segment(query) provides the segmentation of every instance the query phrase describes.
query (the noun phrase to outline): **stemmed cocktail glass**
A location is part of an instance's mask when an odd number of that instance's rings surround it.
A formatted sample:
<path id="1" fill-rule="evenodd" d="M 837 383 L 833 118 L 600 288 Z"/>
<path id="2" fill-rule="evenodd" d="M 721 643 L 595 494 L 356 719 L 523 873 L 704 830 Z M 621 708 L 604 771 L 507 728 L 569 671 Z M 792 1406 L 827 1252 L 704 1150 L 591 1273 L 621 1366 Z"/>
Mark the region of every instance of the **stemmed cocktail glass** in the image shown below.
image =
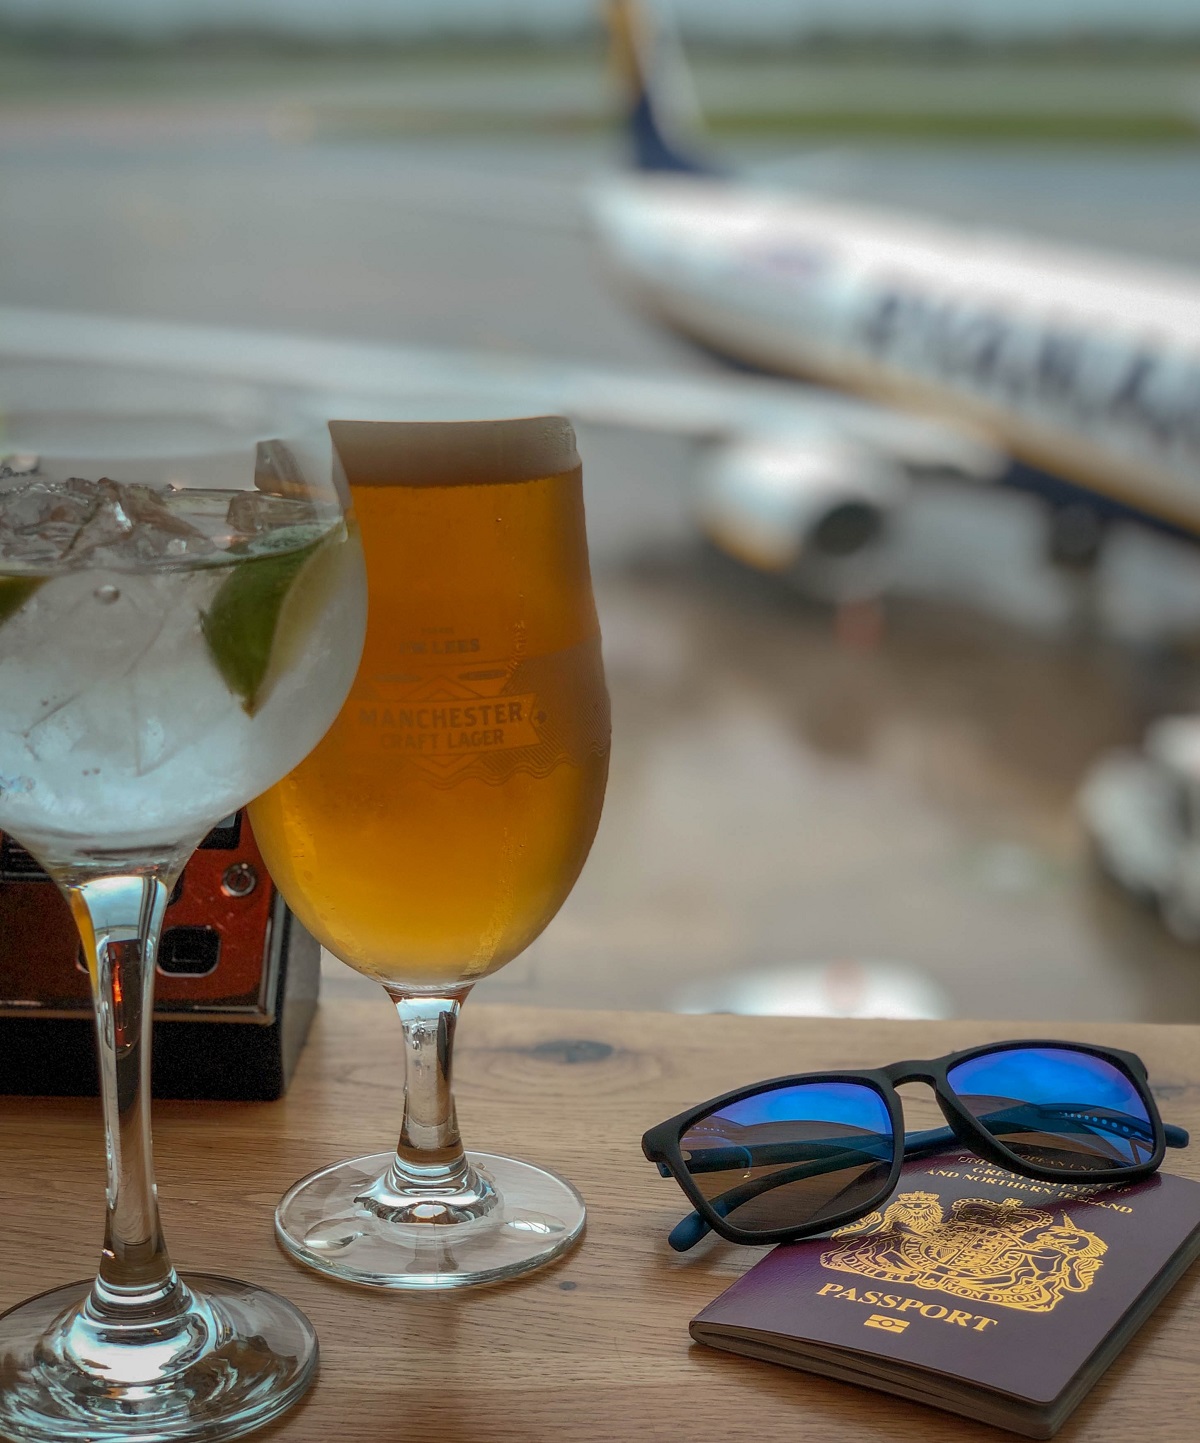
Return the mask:
<path id="1" fill-rule="evenodd" d="M 334 1163 L 293 1186 L 276 1210 L 277 1235 L 285 1248 L 308 1265 L 342 1280 L 389 1288 L 438 1288 L 495 1280 L 529 1270 L 567 1249 L 584 1226 L 584 1205 L 570 1184 L 530 1162 L 462 1150 L 451 1089 L 452 1046 L 459 1009 L 473 983 L 515 958 L 542 931 L 566 898 L 586 858 L 599 820 L 608 768 L 609 717 L 587 553 L 579 463 L 571 427 L 561 416 L 472 423 L 333 423 L 330 428 L 350 483 L 367 559 L 370 617 L 362 662 L 348 700 L 325 738 L 301 764 L 251 808 L 255 833 L 276 882 L 307 927 L 346 963 L 382 983 L 401 1019 L 407 1068 L 404 1116 L 397 1150 Z"/>
<path id="2" fill-rule="evenodd" d="M 340 705 L 354 674 L 364 630 L 365 593 L 358 535 L 332 481 L 327 434 L 295 434 L 270 419 L 254 425 L 246 399 L 227 386 L 211 397 L 212 412 L 9 416 L 0 476 L 0 825 L 34 855 L 66 895 L 78 923 L 94 994 L 107 1153 L 107 1222 L 98 1276 L 30 1299 L 0 1317 L 0 1437 L 45 1442 L 236 1437 L 295 1403 L 314 1375 L 318 1348 L 310 1323 L 294 1306 L 262 1288 L 224 1278 L 176 1274 L 162 1238 L 152 1164 L 149 1111 L 150 1018 L 157 940 L 171 890 L 194 846 L 214 824 L 292 768 L 319 738 Z"/>

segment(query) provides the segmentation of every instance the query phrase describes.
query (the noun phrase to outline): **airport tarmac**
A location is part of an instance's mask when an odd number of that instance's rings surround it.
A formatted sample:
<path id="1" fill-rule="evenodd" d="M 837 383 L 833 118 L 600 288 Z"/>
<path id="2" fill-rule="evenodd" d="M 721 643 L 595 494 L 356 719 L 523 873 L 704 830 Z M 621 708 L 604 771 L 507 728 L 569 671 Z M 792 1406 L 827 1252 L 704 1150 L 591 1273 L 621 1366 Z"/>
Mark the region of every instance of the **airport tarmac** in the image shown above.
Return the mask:
<path id="1" fill-rule="evenodd" d="M 1200 562 L 1188 552 L 1131 535 L 1117 539 L 1093 595 L 1043 566 L 1037 507 L 1016 497 L 938 489 L 923 493 L 902 520 L 895 587 L 883 606 L 830 615 L 706 552 L 691 517 L 689 448 L 674 440 L 589 428 L 581 433 L 598 594 L 614 710 L 613 772 L 603 824 L 587 869 L 559 917 L 525 955 L 478 989 L 494 999 L 587 1007 L 732 1008 L 748 1005 L 850 1013 L 1200 1021 L 1200 949 L 1171 941 L 1152 918 L 1094 879 L 1074 808 L 1087 767 L 1110 746 L 1133 743 L 1150 717 L 1199 705 Z M 0 108 L 0 302 L 471 348 L 695 373 L 716 368 L 655 328 L 612 291 L 586 229 L 581 188 L 615 156 L 605 136 L 434 136 L 377 143 L 315 140 L 274 104 L 186 97 Z M 745 157 L 787 179 L 890 204 L 907 203 L 987 226 L 1029 225 L 1047 233 L 1200 265 L 1200 150 L 826 149 L 801 159 L 758 139 Z M 333 964 L 326 985 L 342 992 L 371 986 Z"/>

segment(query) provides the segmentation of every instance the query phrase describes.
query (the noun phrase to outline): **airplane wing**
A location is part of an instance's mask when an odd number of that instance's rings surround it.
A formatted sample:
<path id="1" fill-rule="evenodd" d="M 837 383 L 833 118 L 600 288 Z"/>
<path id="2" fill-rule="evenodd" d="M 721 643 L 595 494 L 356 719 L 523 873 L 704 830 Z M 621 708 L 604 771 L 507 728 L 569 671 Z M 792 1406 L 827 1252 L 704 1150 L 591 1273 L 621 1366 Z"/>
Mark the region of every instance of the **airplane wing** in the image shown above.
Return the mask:
<path id="1" fill-rule="evenodd" d="M 322 337 L 0 307 L 0 366 L 11 395 L 14 365 L 79 363 L 171 374 L 221 377 L 304 394 L 343 406 L 352 399 L 388 407 L 388 416 L 412 419 L 479 415 L 481 404 L 560 412 L 589 423 L 710 438 L 807 436 L 823 426 L 886 452 L 916 469 L 959 471 L 965 476 L 991 480 L 1005 460 L 1002 454 L 975 433 L 789 382 L 743 377 L 684 377 L 480 352 L 341 341 Z"/>
<path id="2" fill-rule="evenodd" d="M 775 572 L 826 561 L 829 577 L 862 571 L 862 556 L 880 537 L 879 519 L 901 502 L 908 477 L 931 472 L 989 481 L 1003 472 L 1006 457 L 972 432 L 791 383 L 745 377 L 672 376 L 553 360 L 345 341 L 302 335 L 0 307 L 0 449 L 19 449 L 20 414 L 65 406 L 146 409 L 147 399 L 174 385 L 183 404 L 189 379 L 248 384 L 326 417 L 353 415 L 359 419 L 444 419 L 554 412 L 586 424 L 679 434 L 706 444 L 697 502 L 700 518 L 717 542 L 752 564 Z"/>

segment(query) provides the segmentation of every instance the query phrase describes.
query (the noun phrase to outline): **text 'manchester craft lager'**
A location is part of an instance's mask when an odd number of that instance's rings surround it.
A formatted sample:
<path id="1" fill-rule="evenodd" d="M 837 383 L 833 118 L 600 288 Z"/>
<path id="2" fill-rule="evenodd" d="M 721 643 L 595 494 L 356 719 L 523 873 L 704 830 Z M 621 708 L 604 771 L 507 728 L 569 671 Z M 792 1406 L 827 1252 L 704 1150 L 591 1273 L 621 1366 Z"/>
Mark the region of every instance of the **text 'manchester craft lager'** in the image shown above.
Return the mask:
<path id="1" fill-rule="evenodd" d="M 543 929 L 569 893 L 584 863 L 599 821 L 608 769 L 609 717 L 585 535 L 580 466 L 570 424 L 551 418 L 473 423 L 337 423 L 330 425 L 357 511 L 367 563 L 369 605 L 366 647 L 351 694 L 326 737 L 300 766 L 253 806 L 254 828 L 270 869 L 303 921 L 340 959 L 377 980 L 427 992 L 475 980 L 516 957 Z"/>

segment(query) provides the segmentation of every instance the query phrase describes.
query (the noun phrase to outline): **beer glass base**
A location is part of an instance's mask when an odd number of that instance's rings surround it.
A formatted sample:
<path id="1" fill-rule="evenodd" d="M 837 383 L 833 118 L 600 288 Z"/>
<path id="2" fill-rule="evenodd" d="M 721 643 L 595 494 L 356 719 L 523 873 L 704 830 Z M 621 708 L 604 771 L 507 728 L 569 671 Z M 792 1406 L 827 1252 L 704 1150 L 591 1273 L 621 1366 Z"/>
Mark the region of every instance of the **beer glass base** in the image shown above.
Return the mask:
<path id="1" fill-rule="evenodd" d="M 358 1199 L 387 1172 L 394 1154 L 380 1153 L 337 1163 L 303 1178 L 286 1193 L 276 1211 L 276 1235 L 283 1248 L 304 1265 L 342 1281 L 384 1289 L 447 1289 L 504 1280 L 543 1266 L 569 1249 L 580 1236 L 586 1219 L 583 1199 L 569 1183 L 552 1173 L 520 1160 L 468 1151 L 467 1160 L 496 1189 L 498 1204 L 484 1216 L 463 1222 L 448 1220 L 444 1210 L 431 1208 L 429 1221 L 399 1223 L 379 1217 Z"/>
<path id="2" fill-rule="evenodd" d="M 0 1438 L 20 1443 L 170 1443 L 174 1440 L 222 1440 L 240 1437 L 278 1417 L 297 1403 L 316 1377 L 318 1342 L 309 1319 L 285 1299 L 256 1286 L 216 1276 L 192 1274 L 181 1278 L 193 1295 L 186 1322 L 190 1346 L 173 1348 L 169 1364 L 161 1360 L 163 1349 L 150 1340 L 100 1347 L 87 1369 L 65 1348 L 69 1323 L 91 1290 L 91 1281 L 65 1286 L 32 1298 L 0 1317 Z"/>

